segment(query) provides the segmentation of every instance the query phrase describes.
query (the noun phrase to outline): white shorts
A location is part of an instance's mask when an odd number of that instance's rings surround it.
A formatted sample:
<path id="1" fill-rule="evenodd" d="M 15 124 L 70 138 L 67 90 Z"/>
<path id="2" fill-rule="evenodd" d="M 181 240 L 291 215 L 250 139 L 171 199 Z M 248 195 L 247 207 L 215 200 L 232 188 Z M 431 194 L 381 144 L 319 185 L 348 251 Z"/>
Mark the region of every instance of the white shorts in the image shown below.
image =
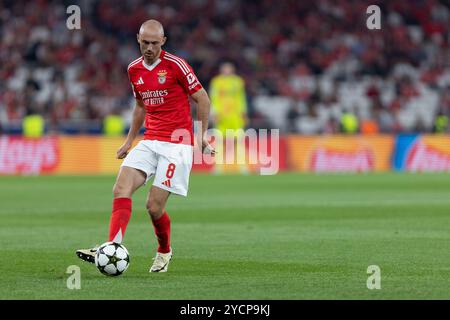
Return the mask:
<path id="1" fill-rule="evenodd" d="M 179 144 L 155 140 L 141 140 L 129 153 L 124 160 L 121 166 L 131 167 L 143 171 L 147 177 L 145 183 L 154 175 L 153 185 L 179 195 L 187 196 L 190 171 L 191 171 L 193 159 L 193 148 L 191 145 Z"/>

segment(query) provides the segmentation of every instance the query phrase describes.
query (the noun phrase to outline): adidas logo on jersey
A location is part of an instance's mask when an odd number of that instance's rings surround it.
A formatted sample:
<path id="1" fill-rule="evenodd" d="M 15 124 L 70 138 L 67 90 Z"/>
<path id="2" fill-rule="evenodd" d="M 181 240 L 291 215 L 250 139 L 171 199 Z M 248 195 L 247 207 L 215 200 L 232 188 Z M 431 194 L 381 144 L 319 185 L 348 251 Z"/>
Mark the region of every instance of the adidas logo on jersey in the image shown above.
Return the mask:
<path id="1" fill-rule="evenodd" d="M 144 84 L 144 82 L 142 78 L 143 77 L 140 77 L 136 84 L 139 85 Z"/>
<path id="2" fill-rule="evenodd" d="M 167 180 L 161 183 L 167 187 L 171 187 L 170 179 Z"/>

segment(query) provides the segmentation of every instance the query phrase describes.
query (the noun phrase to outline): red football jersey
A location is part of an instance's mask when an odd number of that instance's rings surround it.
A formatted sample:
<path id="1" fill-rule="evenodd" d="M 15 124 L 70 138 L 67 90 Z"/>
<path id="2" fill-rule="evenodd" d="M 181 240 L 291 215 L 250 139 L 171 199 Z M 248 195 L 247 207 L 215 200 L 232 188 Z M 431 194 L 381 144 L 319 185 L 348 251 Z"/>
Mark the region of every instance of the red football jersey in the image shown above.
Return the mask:
<path id="1" fill-rule="evenodd" d="M 202 88 L 190 65 L 183 59 L 162 50 L 160 56 L 152 65 L 147 65 L 144 60 L 143 56 L 130 63 L 128 67 L 128 74 L 135 98 L 143 101 L 146 109 L 145 130 L 144 139 L 165 141 L 169 142 L 178 143 L 182 142 L 193 145 L 193 125 L 190 110 L 189 96 Z M 178 142 L 171 139 L 173 132 L 178 129 L 183 129 L 190 134 L 188 135 L 184 133 Z"/>

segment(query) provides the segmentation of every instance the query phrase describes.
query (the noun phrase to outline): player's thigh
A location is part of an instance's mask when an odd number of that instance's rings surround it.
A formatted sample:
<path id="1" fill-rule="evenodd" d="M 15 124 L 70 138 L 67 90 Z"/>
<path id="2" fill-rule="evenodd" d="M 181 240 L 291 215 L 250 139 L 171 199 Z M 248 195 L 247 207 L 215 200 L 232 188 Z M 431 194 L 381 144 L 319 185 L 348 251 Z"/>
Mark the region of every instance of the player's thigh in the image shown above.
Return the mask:
<path id="1" fill-rule="evenodd" d="M 155 174 L 158 157 L 154 150 L 154 142 L 147 140 L 142 140 L 135 146 L 125 158 L 121 166 L 115 189 L 117 188 L 123 190 L 127 193 L 132 193 L 143 184 L 144 184 Z"/>
<path id="2" fill-rule="evenodd" d="M 192 146 L 182 145 L 177 146 L 171 146 L 170 149 L 166 154 L 162 153 L 159 157 L 154 180 L 153 185 L 160 188 L 179 195 L 187 196 L 190 172 L 192 167 L 192 162 L 193 158 L 192 151 Z"/>
<path id="3" fill-rule="evenodd" d="M 133 168 L 125 166 L 121 166 L 120 170 L 113 188 L 113 192 L 115 197 L 129 197 L 140 187 L 146 182 L 146 173 L 138 169 Z"/>

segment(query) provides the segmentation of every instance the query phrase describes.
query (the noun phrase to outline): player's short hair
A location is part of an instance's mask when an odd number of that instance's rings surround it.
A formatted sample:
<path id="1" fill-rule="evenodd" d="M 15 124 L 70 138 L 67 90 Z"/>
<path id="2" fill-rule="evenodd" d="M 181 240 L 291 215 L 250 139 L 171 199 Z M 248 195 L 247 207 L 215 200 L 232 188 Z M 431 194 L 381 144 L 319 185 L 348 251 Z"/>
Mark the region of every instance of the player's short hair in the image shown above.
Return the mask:
<path id="1" fill-rule="evenodd" d="M 160 32 L 163 37 L 165 36 L 164 29 L 162 25 L 159 21 L 152 19 L 151 19 L 142 23 L 140 28 L 139 30 L 139 34 L 143 32 L 143 31 L 146 26 L 146 25 L 150 25 L 150 24 L 155 26 L 158 27 L 158 28 Z"/>

